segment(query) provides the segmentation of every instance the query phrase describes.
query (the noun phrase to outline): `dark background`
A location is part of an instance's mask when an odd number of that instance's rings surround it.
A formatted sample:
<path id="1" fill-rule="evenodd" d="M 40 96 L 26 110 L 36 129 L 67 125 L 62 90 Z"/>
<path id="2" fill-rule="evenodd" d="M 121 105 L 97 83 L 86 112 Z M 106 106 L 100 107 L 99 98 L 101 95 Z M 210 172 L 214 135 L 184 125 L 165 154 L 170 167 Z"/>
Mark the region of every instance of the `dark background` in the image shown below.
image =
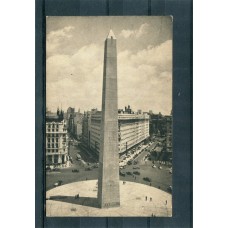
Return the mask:
<path id="1" fill-rule="evenodd" d="M 188 227 L 192 227 L 192 80 L 192 0 L 87 0 L 36 0 L 36 87 L 35 91 L 36 99 L 36 115 L 35 117 L 36 127 L 35 131 L 36 135 L 36 189 L 36 227 L 67 227 L 78 227 L 82 228 L 87 227 L 132 227 L 178 227 L 183 228 Z M 173 152 L 173 218 L 81 218 L 77 217 L 71 218 L 46 218 L 44 212 L 44 180 L 45 176 L 44 167 L 44 147 L 45 102 L 45 63 L 46 59 L 45 54 L 45 42 L 46 36 L 45 19 L 46 15 L 51 16 L 98 16 L 117 15 L 121 16 L 128 15 L 152 15 L 156 16 L 167 15 L 173 15 L 174 20 L 173 27 Z"/>

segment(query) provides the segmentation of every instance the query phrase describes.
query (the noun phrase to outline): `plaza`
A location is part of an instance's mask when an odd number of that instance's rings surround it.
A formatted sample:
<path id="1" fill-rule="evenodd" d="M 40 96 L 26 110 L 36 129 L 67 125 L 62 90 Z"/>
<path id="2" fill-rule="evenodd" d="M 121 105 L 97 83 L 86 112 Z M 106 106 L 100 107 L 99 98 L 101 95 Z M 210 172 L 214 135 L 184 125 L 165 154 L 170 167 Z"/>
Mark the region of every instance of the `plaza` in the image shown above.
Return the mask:
<path id="1" fill-rule="evenodd" d="M 89 180 L 85 181 L 81 181 L 63 185 L 52 189 L 46 192 L 46 217 L 85 217 L 83 216 L 91 217 L 117 217 L 121 216 L 126 217 L 172 217 L 172 195 L 159 189 L 142 184 L 126 181 L 127 182 L 120 181 L 120 207 L 114 208 L 103 208 L 105 209 L 98 208 L 97 199 L 97 180 Z M 79 198 L 75 197 L 79 193 Z"/>

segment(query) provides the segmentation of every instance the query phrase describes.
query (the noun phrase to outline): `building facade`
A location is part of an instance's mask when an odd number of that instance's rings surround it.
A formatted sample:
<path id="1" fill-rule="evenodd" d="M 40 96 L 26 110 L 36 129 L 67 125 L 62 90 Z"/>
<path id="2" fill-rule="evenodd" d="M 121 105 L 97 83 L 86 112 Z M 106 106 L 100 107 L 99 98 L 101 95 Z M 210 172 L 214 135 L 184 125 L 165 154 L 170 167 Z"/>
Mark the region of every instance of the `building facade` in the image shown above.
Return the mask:
<path id="1" fill-rule="evenodd" d="M 168 152 L 172 152 L 172 115 L 168 116 L 164 116 L 166 117 L 166 151 Z"/>
<path id="2" fill-rule="evenodd" d="M 58 109 L 57 114 L 54 114 L 50 113 L 46 114 L 46 165 L 48 165 L 67 166 L 69 164 L 68 149 L 68 142 L 67 133 L 66 122 L 64 119 L 62 110 L 61 113 Z"/>
<path id="3" fill-rule="evenodd" d="M 84 114 L 80 113 L 80 108 L 78 112 L 75 112 L 75 108 L 68 107 L 66 117 L 66 122 L 68 133 L 69 133 L 71 137 L 73 137 L 77 139 L 80 139 L 82 134 L 82 123 L 83 115 Z"/>
<path id="4" fill-rule="evenodd" d="M 118 117 L 118 143 L 119 153 L 121 154 L 125 152 L 145 140 L 149 137 L 149 116 L 146 114 L 140 114 L 132 112 L 130 108 L 125 107 L 125 111 L 123 110 L 119 110 Z M 91 112 L 84 115 L 83 124 L 83 128 L 82 137 L 84 142 L 87 146 L 98 154 L 100 150 L 100 146 L 101 124 L 101 114 L 100 110 L 95 112 Z"/>

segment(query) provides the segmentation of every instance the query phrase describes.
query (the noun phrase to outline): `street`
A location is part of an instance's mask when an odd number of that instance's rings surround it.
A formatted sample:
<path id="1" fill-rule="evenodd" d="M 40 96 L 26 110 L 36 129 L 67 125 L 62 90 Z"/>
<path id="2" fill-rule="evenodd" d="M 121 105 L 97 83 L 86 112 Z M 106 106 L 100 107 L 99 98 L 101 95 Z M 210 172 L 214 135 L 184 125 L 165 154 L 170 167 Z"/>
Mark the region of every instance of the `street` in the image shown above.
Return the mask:
<path id="1" fill-rule="evenodd" d="M 72 158 L 73 162 L 72 166 L 67 168 L 63 168 L 56 172 L 52 171 L 47 173 L 46 178 L 46 190 L 50 190 L 50 189 L 54 188 L 54 184 L 59 181 L 63 181 L 62 184 L 72 183 L 77 181 L 90 180 L 98 179 L 98 168 L 92 168 L 92 166 L 98 162 L 98 159 L 93 157 L 88 151 L 77 146 L 70 145 L 69 154 Z M 151 166 L 153 165 L 152 161 L 146 160 L 145 161 L 145 157 L 148 152 L 144 150 L 133 160 L 138 163 L 135 165 L 126 165 L 126 167 L 119 170 L 126 175 L 124 176 L 120 176 L 120 180 L 124 181 L 128 181 L 140 183 L 153 186 L 167 192 L 167 188 L 172 185 L 172 174 L 169 173 L 170 166 L 166 165 L 161 165 L 162 169 L 159 169 L 160 164 L 157 162 L 155 162 L 156 169 Z M 146 176 L 151 179 L 151 182 L 143 180 Z M 77 154 L 80 154 L 82 160 L 77 160 Z M 132 173 L 139 171 L 138 176 Z M 86 171 L 87 167 L 91 167 L 91 170 Z M 80 172 L 71 172 L 76 169 Z M 139 169 L 135 169 L 136 166 Z"/>

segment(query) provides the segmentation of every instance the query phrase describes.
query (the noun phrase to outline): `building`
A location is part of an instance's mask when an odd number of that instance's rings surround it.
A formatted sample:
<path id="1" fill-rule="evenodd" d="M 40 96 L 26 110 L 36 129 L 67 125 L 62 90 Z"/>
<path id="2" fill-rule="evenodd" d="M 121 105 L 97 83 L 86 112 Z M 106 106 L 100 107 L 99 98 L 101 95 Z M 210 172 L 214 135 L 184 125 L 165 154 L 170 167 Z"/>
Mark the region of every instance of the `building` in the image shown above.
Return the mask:
<path id="1" fill-rule="evenodd" d="M 168 115 L 170 116 L 165 116 L 166 120 L 166 152 L 172 152 L 172 115 Z"/>
<path id="2" fill-rule="evenodd" d="M 158 138 L 160 137 L 165 140 L 164 141 L 163 146 L 163 150 L 161 150 L 165 153 L 172 153 L 172 113 L 171 111 L 171 115 L 162 115 L 161 113 L 157 114 L 151 113 L 149 111 L 150 119 L 150 136 L 157 136 Z M 173 156 L 170 154 L 168 155 L 165 156 L 168 157 Z"/>
<path id="3" fill-rule="evenodd" d="M 73 137 L 77 139 L 80 139 L 82 134 L 82 123 L 83 115 L 84 114 L 80 113 L 80 109 L 79 108 L 79 112 L 75 112 L 75 108 L 69 107 L 67 110 L 66 120 L 68 133 Z"/>
<path id="4" fill-rule="evenodd" d="M 57 110 L 57 114 L 55 113 L 46 113 L 46 165 L 69 166 L 68 147 L 68 140 L 67 135 L 66 122 L 64 119 L 64 115 L 63 111 L 61 111 Z"/>
<path id="5" fill-rule="evenodd" d="M 66 117 L 66 126 L 69 133 L 72 134 L 74 133 L 74 123 L 75 109 L 71 107 L 70 106 L 67 110 Z"/>
<path id="6" fill-rule="evenodd" d="M 82 134 L 82 126 L 83 114 L 79 112 L 76 112 L 74 118 L 74 130 L 73 134 L 74 132 L 74 137 L 79 140 L 81 138 Z"/>
<path id="7" fill-rule="evenodd" d="M 166 128 L 166 120 L 165 116 L 164 116 L 159 112 L 158 114 L 154 114 L 154 113 L 149 114 L 150 118 L 150 136 L 165 136 L 166 134 L 167 129 Z"/>
<path id="8" fill-rule="evenodd" d="M 118 110 L 118 148 L 119 154 L 123 154 L 123 153 L 147 139 L 149 136 L 149 115 L 145 114 L 141 114 L 135 113 L 131 110 L 130 106 L 126 107 L 125 106 L 125 110 L 121 109 Z M 100 148 L 101 116 L 101 111 L 92 111 L 84 114 L 83 125 L 83 132 L 82 136 L 83 140 L 88 147 L 99 155 Z"/>

